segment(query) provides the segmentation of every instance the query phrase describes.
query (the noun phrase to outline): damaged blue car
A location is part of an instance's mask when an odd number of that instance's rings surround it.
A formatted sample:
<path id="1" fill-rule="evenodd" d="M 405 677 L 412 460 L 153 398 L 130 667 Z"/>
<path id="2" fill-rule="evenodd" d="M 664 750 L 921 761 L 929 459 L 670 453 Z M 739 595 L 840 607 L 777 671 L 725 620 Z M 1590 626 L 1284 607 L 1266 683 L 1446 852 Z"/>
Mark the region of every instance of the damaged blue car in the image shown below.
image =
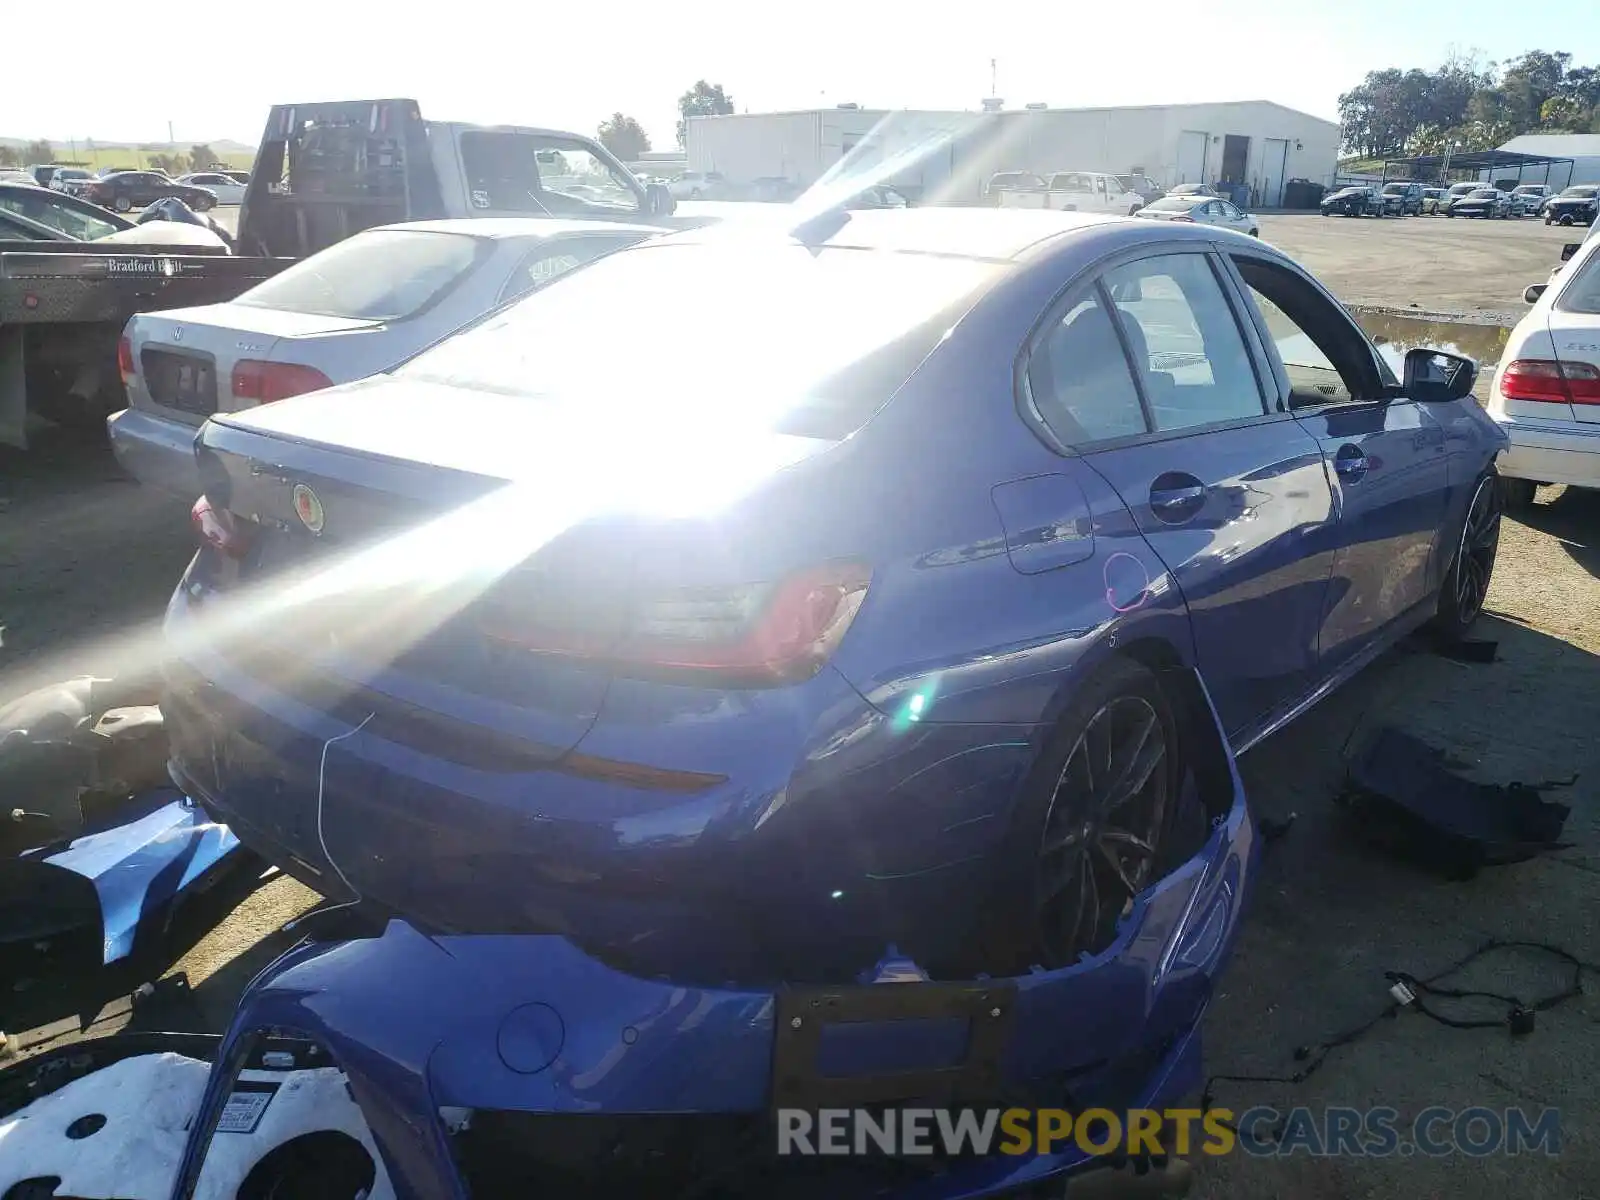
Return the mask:
<path id="1" fill-rule="evenodd" d="M 821 213 L 781 228 L 743 222 L 648 242 L 593 262 L 380 377 L 209 420 L 195 446 L 205 490 L 192 515 L 203 545 L 169 603 L 166 714 L 174 781 L 252 849 L 330 898 L 395 922 L 382 937 L 305 950 L 251 989 L 207 1093 L 207 1122 L 227 1103 L 234 1051 L 271 1031 L 295 1031 L 345 1071 L 397 1195 L 461 1195 L 464 1162 L 448 1111 L 502 1132 L 494 1155 L 598 1171 L 644 1114 L 745 1118 L 842 1095 L 881 1104 L 943 1090 L 1119 1109 L 1175 1099 L 1198 1082 L 1198 1023 L 1240 918 L 1254 842 L 1233 760 L 1422 624 L 1458 638 L 1480 613 L 1498 545 L 1497 430 L 1471 399 L 1475 363 L 1414 350 L 1399 381 L 1335 299 L 1270 245 L 1222 231 L 1056 212 L 925 209 Z M 1084 1164 L 1067 1157 L 957 1165 L 915 1194 L 984 1196 Z M 558 1114 L 611 1120 L 595 1141 L 559 1136 Z"/>

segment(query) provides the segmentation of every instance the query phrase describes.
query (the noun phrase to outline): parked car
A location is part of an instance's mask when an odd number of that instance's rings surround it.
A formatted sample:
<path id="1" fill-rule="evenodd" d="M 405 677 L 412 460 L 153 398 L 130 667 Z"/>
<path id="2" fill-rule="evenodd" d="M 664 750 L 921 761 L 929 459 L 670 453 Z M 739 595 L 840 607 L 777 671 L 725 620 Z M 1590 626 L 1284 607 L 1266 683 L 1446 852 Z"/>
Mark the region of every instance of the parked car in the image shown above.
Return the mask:
<path id="1" fill-rule="evenodd" d="M 48 185 L 51 189 L 64 192 L 70 195 L 79 195 L 95 177 L 86 168 L 62 167 L 56 169 L 50 178 Z"/>
<path id="2" fill-rule="evenodd" d="M 1137 218 L 1213 225 L 1232 229 L 1259 237 L 1259 222 L 1255 216 L 1242 211 L 1228 201 L 1197 196 L 1170 196 L 1157 199 L 1134 214 Z"/>
<path id="3" fill-rule="evenodd" d="M 727 198 L 731 189 L 726 177 L 720 172 L 686 171 L 667 185 L 668 190 L 675 199 L 710 199 Z"/>
<path id="4" fill-rule="evenodd" d="M 1494 188 L 1480 187 L 1456 198 L 1445 212 L 1448 217 L 1504 218 L 1511 214 L 1511 205 L 1509 195 Z"/>
<path id="5" fill-rule="evenodd" d="M 186 186 L 203 189 L 215 195 L 218 204 L 236 206 L 242 203 L 246 189 L 246 185 L 224 174 L 217 172 L 196 172 L 179 177 L 176 182 Z"/>
<path id="6" fill-rule="evenodd" d="M 133 223 L 86 201 L 49 188 L 40 187 L 29 178 L 25 181 L 0 181 L 0 209 L 57 230 L 73 240 L 93 241 L 134 228 Z"/>
<path id="7" fill-rule="evenodd" d="M 1046 187 L 1045 180 L 1041 177 L 1030 172 L 1008 171 L 993 174 L 985 185 L 984 193 L 987 201 L 994 206 L 1002 206 L 1005 196 L 1009 193 L 1043 193 Z"/>
<path id="8" fill-rule="evenodd" d="M 1420 184 L 1409 181 L 1391 181 L 1383 186 L 1381 194 L 1383 199 L 1386 215 L 1421 215 L 1423 208 L 1423 189 Z"/>
<path id="9" fill-rule="evenodd" d="M 1375 188 L 1364 186 L 1351 186 L 1336 190 L 1323 198 L 1320 204 L 1320 210 L 1323 216 L 1339 215 L 1348 216 L 1383 216 L 1385 212 L 1385 203 Z"/>
<path id="10" fill-rule="evenodd" d="M 1445 189 L 1435 187 L 1423 188 L 1422 206 L 1421 210 L 1424 215 L 1438 215 L 1440 211 L 1440 206 L 1447 194 Z"/>
<path id="11" fill-rule="evenodd" d="M 1438 207 L 1440 212 L 1448 216 L 1454 204 L 1484 186 L 1481 182 L 1472 181 L 1450 185 Z"/>
<path id="12" fill-rule="evenodd" d="M 1544 204 L 1551 194 L 1550 188 L 1543 184 L 1529 184 L 1516 186 L 1510 194 L 1519 216 L 1541 212 Z"/>
<path id="13" fill-rule="evenodd" d="M 861 212 L 733 239 L 699 230 L 618 250 L 375 378 L 210 419 L 195 440 L 206 489 L 193 514 L 202 545 L 169 602 L 166 719 L 175 781 L 249 845 L 310 886 L 439 931 L 560 932 L 577 951 L 644 978 L 853 980 L 892 944 L 939 979 L 1120 956 L 1158 880 L 1228 878 L 1229 903 L 1205 916 L 1207 954 L 1227 943 L 1248 881 L 1229 867 L 1250 822 L 1198 796 L 1232 796 L 1215 772 L 1428 619 L 1458 638 L 1480 613 L 1499 533 L 1493 458 L 1504 438 L 1471 397 L 1474 363 L 1412 350 L 1400 383 L 1356 323 L 1306 271 L 1260 240 L 1211 227 L 1071 214 L 932 207 Z M 1153 1003 L 1145 992 L 1095 1036 L 1129 1045 Z M 635 387 L 644 378 L 693 380 L 684 388 Z"/>
<path id="14" fill-rule="evenodd" d="M 1600 185 L 1587 184 L 1572 186 L 1546 201 L 1544 209 L 1545 224 L 1586 225 L 1594 222 L 1600 209 Z"/>
<path id="15" fill-rule="evenodd" d="M 201 489 L 193 449 L 195 430 L 214 413 L 237 411 L 382 372 L 497 305 L 508 303 L 565 271 L 662 230 L 656 228 L 534 218 L 500 218 L 407 223 L 367 230 L 293 266 L 224 304 L 137 314 L 126 324 L 119 353 L 129 406 L 107 420 L 111 444 L 119 463 L 138 480 L 193 499 Z"/>
<path id="16" fill-rule="evenodd" d="M 1045 208 L 1062 211 L 1080 211 L 1131 215 L 1145 204 L 1143 196 L 1125 189 L 1116 176 L 1100 172 L 1060 171 L 1049 176 L 1043 191 L 1017 188 L 997 192 L 999 207 L 1018 208 Z"/>
<path id="17" fill-rule="evenodd" d="M 885 185 L 875 185 L 864 189 L 844 202 L 847 209 L 891 208 L 902 208 L 910 206 L 907 198 L 897 190 Z"/>
<path id="18" fill-rule="evenodd" d="M 123 213 L 173 195 L 197 211 L 204 212 L 216 207 L 218 201 L 215 192 L 178 182 L 154 171 L 123 171 L 100 178 L 88 184 L 83 192 L 84 198 L 95 204 Z"/>
<path id="19" fill-rule="evenodd" d="M 1535 285 L 1527 292 L 1534 305 L 1511 332 L 1500 360 L 1487 408 L 1510 440 L 1498 464 L 1507 503 L 1521 507 L 1532 503 L 1537 486 L 1556 483 L 1591 489 L 1600 488 L 1600 226 L 1598 222 L 1583 241 L 1564 248 L 1565 262 L 1544 285 Z"/>
<path id="20" fill-rule="evenodd" d="M 1125 191 L 1137 194 L 1147 205 L 1162 197 L 1167 193 L 1162 186 L 1142 173 L 1133 173 L 1129 174 L 1119 174 L 1114 177 Z"/>

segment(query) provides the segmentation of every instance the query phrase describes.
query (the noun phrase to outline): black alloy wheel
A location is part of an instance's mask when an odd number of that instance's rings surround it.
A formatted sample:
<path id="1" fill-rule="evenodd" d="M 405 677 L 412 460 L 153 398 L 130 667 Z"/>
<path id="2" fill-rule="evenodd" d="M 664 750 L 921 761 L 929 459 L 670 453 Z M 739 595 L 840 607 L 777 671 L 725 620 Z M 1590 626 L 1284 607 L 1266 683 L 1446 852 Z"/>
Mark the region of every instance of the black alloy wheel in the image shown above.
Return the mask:
<path id="1" fill-rule="evenodd" d="M 1442 585 L 1436 623 L 1446 639 L 1459 640 L 1483 611 L 1496 560 L 1504 503 L 1504 496 L 1497 476 L 1491 472 L 1480 477 L 1469 505 L 1451 566 Z"/>
<path id="2" fill-rule="evenodd" d="M 1133 692 L 1111 696 L 1094 711 L 1078 734 L 1057 777 L 1048 805 L 1036 866 L 1035 896 L 1039 947 L 1047 966 L 1070 965 L 1081 953 L 1102 951 L 1114 938 L 1117 923 L 1131 908 L 1133 899 L 1154 880 L 1160 843 L 1174 800 L 1170 783 L 1176 751 L 1170 722 L 1150 697 Z"/>

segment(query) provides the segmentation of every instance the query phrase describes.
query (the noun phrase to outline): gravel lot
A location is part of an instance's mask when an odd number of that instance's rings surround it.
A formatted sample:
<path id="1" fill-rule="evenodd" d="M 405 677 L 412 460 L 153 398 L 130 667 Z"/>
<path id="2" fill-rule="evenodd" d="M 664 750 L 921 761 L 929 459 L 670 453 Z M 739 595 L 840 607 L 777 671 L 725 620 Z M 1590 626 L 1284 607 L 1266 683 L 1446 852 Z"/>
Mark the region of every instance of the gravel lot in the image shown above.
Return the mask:
<path id="1" fill-rule="evenodd" d="M 1300 819 L 1265 859 L 1244 936 L 1206 1024 L 1208 1067 L 1217 1072 L 1279 1075 L 1293 1072 L 1292 1050 L 1357 1024 L 1385 1006 L 1385 969 L 1425 975 L 1452 963 L 1488 936 L 1553 942 L 1593 962 L 1600 957 L 1600 555 L 1600 496 L 1546 490 L 1526 519 L 1507 523 L 1482 636 L 1499 639 L 1499 662 L 1471 667 L 1422 653 L 1396 652 L 1241 763 L 1257 814 Z M 1388 1104 L 1410 1115 L 1428 1105 L 1563 1108 L 1563 1143 L 1560 1158 L 1229 1159 L 1200 1161 L 1196 1194 L 1214 1200 L 1258 1200 L 1450 1195 L 1464 1200 L 1595 1196 L 1600 1173 L 1600 1132 L 1584 1118 L 1600 1111 L 1600 1006 L 1592 994 L 1540 1015 L 1534 1035 L 1513 1042 L 1503 1031 L 1453 1031 L 1409 1014 L 1375 1028 L 1302 1085 L 1219 1084 L 1216 1101 L 1231 1108 Z M 184 507 L 121 479 L 105 451 L 49 438 L 26 457 L 0 448 L 0 699 L 83 669 L 107 674 L 153 661 L 161 607 L 190 550 Z M 1580 773 L 1578 787 L 1554 797 L 1572 805 L 1568 849 L 1538 862 L 1490 870 L 1469 883 L 1441 883 L 1357 846 L 1331 800 L 1340 783 L 1339 751 L 1358 724 L 1385 720 L 1421 733 L 1489 780 L 1529 780 Z M 1523 284 L 1544 278 L 1573 233 L 1532 222 L 1474 222 L 1428 218 L 1356 221 L 1295 215 L 1264 218 L 1263 235 L 1302 260 L 1349 302 L 1463 315 L 1517 314 Z M 16 1030 L 79 1013 L 92 1034 L 122 1025 L 123 1015 L 93 1023 L 101 1003 L 158 974 L 186 973 L 196 1007 L 180 1019 L 219 1027 L 251 974 L 287 942 L 273 931 L 312 902 L 309 892 L 280 877 L 260 887 L 226 889 L 202 900 L 154 958 L 113 974 L 47 983 L 0 998 L 0 1026 Z M 1547 966 L 1492 963 L 1462 984 L 1537 996 L 1551 985 Z"/>

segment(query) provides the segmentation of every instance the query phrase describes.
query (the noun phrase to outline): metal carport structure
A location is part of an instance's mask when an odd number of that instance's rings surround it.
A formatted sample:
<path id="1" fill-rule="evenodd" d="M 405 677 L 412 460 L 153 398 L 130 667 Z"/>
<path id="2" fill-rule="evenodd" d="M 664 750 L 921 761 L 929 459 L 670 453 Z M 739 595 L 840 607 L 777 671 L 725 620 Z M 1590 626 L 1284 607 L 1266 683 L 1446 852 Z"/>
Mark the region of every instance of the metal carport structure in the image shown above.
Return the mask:
<path id="1" fill-rule="evenodd" d="M 1382 178 L 1386 183 L 1391 177 L 1422 180 L 1443 180 L 1449 171 L 1471 172 L 1475 177 L 1479 172 L 1516 169 L 1517 182 L 1542 183 L 1549 187 L 1551 167 L 1563 164 L 1567 166 L 1567 179 L 1560 187 L 1570 186 L 1575 162 L 1571 157 L 1554 157 L 1499 150 L 1481 151 L 1385 159 Z M 1544 178 L 1523 180 L 1524 170 L 1544 166 Z M 1398 172 L 1397 168 L 1405 168 L 1405 175 Z"/>

